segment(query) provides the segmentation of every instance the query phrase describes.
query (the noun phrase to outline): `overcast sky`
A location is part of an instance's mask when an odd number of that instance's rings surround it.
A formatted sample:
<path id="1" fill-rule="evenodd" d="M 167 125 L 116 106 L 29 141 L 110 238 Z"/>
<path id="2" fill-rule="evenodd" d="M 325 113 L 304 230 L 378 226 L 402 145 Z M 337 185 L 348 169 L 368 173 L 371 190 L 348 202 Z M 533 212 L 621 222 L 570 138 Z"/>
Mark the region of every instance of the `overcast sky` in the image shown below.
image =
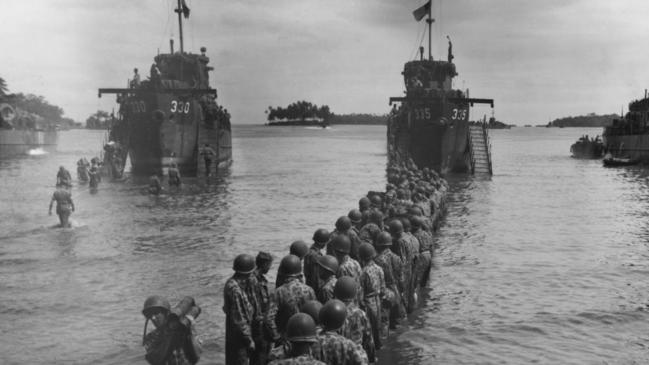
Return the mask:
<path id="1" fill-rule="evenodd" d="M 334 113 L 387 113 L 389 96 L 401 96 L 404 89 L 401 72 L 404 62 L 415 58 L 426 23 L 415 21 L 411 12 L 426 1 L 422 0 L 186 0 L 192 12 L 185 24 L 185 51 L 198 53 L 201 46 L 207 47 L 212 66 L 211 85 L 218 89 L 219 102 L 231 112 L 233 124 L 263 123 L 267 106 L 284 106 L 298 99 L 328 105 Z M 591 113 L 618 113 L 633 98 L 642 97 L 649 84 L 649 1 L 571 0 L 433 0 L 433 58 L 446 58 L 446 34 L 451 36 L 458 74 L 454 87 L 469 90 L 472 97 L 495 98 L 495 117 L 509 124 L 543 124 L 554 118 Z M 114 109 L 114 96 L 97 97 L 98 87 L 124 87 L 135 66 L 146 76 L 155 54 L 169 51 L 169 38 L 178 36 L 175 0 L 24 0 L 3 2 L 3 19 L 0 25 L 0 42 L 3 46 L 0 71 L 11 92 L 34 93 L 63 108 L 66 115 L 82 122 L 97 109 Z M 490 108 L 480 107 L 473 110 L 472 119 L 491 114 Z"/>

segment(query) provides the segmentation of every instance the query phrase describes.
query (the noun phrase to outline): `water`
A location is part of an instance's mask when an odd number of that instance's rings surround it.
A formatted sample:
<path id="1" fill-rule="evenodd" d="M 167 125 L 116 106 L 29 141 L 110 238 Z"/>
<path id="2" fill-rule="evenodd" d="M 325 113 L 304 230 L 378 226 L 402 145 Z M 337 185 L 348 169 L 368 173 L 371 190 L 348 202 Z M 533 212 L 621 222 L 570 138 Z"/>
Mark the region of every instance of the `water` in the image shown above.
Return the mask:
<path id="1" fill-rule="evenodd" d="M 52 229 L 58 218 L 46 214 L 59 164 L 74 172 L 76 159 L 97 155 L 104 136 L 101 131 L 63 131 L 57 152 L 0 160 L 0 306 L 0 363 L 145 364 L 140 344 L 144 320 L 139 311 L 146 296 L 160 293 L 175 302 L 185 295 L 193 295 L 203 310 L 196 327 L 206 347 L 201 363 L 224 363 L 224 318 L 222 310 L 222 287 L 231 272 L 231 260 L 241 252 L 270 251 L 276 258 L 271 274 L 294 239 L 308 240 L 318 227 L 332 228 L 337 217 L 347 213 L 367 191 L 385 189 L 385 126 L 335 126 L 325 130 L 294 127 L 235 126 L 233 131 L 234 165 L 207 185 L 202 179 L 187 180 L 181 192 L 170 191 L 157 198 L 145 195 L 146 179 L 100 183 L 98 194 L 90 194 L 86 186 L 73 186 L 73 196 L 78 210 L 72 215 L 73 229 Z M 576 364 L 607 363 L 647 363 L 649 340 L 646 329 L 649 290 L 647 257 L 649 174 L 640 168 L 605 169 L 599 161 L 582 161 L 569 158 L 569 147 L 582 133 L 597 134 L 599 129 L 518 128 L 491 132 L 495 175 L 490 179 L 451 177 L 450 211 L 436 239 L 441 247 L 436 258 L 430 286 L 422 296 L 423 306 L 391 338 L 386 349 L 379 353 L 381 363 L 419 364 L 552 363 Z"/>

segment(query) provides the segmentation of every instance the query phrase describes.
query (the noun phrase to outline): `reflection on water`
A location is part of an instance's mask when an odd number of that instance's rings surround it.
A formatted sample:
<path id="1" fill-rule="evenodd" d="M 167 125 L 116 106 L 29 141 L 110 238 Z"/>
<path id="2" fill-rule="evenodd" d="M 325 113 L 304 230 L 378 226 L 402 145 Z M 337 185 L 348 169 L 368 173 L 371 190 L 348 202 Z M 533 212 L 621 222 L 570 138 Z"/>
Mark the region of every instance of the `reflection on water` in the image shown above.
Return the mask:
<path id="1" fill-rule="evenodd" d="M 281 128 L 249 126 L 234 128 L 234 165 L 213 180 L 186 179 L 180 192 L 169 188 L 159 197 L 146 195 L 148 178 L 101 182 L 97 194 L 90 194 L 87 185 L 74 185 L 72 194 L 77 206 L 71 229 L 52 229 L 57 217 L 46 214 L 59 164 L 72 171 L 78 158 L 98 155 L 103 131 L 62 131 L 57 153 L 0 160 L 0 276 L 0 331 L 12 334 L 0 343 L 2 363 L 64 363 L 143 364 L 141 303 L 150 294 L 163 294 L 175 301 L 186 295 L 194 296 L 203 309 L 197 329 L 205 344 L 204 363 L 224 362 L 222 287 L 231 272 L 232 259 L 241 252 L 270 251 L 276 259 L 271 275 L 294 239 L 308 240 L 317 227 L 332 229 L 336 218 L 347 213 L 367 190 L 385 190 L 385 127 L 370 126 L 337 126 L 324 130 L 295 127 Z M 452 176 L 447 219 L 435 239 L 439 247 L 429 288 L 420 296 L 422 305 L 379 353 L 381 364 L 571 363 L 646 363 L 649 338 L 646 333 L 649 261 L 647 212 L 649 189 L 647 169 L 635 168 L 603 169 L 601 162 L 570 159 L 569 146 L 583 133 L 594 135 L 598 130 L 526 128 L 492 132 L 494 175 L 492 179 Z"/>

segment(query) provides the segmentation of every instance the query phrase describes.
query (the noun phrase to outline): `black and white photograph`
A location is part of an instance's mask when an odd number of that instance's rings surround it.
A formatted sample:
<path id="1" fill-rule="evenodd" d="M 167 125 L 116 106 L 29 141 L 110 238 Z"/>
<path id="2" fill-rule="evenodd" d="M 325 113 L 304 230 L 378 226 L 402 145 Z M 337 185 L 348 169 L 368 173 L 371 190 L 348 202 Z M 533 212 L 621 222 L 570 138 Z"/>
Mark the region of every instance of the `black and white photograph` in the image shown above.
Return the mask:
<path id="1" fill-rule="evenodd" d="M 586 364 L 648 364 L 649 352 L 649 2 L 590 0 L 236 0 L 26 0 L 3 2 L 0 29 L 0 293 L 0 364 L 192 365 L 197 364 L 253 365 Z"/>

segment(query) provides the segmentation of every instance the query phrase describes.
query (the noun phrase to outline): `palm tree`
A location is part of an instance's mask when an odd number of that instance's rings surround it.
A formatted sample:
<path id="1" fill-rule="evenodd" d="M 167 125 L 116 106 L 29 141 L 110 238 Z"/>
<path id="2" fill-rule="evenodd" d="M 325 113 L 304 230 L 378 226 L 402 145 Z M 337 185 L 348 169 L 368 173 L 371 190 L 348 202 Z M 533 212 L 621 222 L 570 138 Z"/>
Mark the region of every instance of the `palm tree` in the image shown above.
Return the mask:
<path id="1" fill-rule="evenodd" d="M 5 81 L 1 76 L 0 79 L 0 96 L 6 96 L 8 91 L 8 88 Z"/>

